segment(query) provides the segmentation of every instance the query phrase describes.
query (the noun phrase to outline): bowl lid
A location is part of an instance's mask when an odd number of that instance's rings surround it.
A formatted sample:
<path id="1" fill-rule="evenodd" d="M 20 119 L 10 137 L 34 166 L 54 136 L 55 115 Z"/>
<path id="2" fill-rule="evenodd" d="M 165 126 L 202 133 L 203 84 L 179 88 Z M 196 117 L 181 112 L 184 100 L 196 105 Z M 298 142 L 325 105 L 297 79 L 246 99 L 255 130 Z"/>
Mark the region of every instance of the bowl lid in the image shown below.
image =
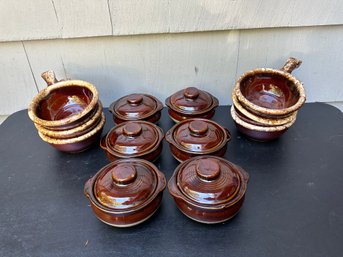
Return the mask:
<path id="1" fill-rule="evenodd" d="M 135 157 L 148 153 L 157 148 L 161 142 L 163 138 L 163 134 L 161 129 L 157 126 L 149 122 L 143 121 L 130 121 L 119 124 L 110 130 L 106 137 L 106 145 L 107 151 L 117 156 L 119 155 Z"/>
<path id="2" fill-rule="evenodd" d="M 161 110 L 163 107 L 162 103 L 156 98 L 150 95 L 146 94 L 131 94 L 121 98 L 114 102 L 110 105 L 109 110 L 118 118 L 124 120 L 136 120 L 145 119 L 153 115 L 157 112 Z"/>
<path id="3" fill-rule="evenodd" d="M 220 149 L 231 139 L 230 132 L 217 123 L 211 120 L 197 118 L 193 118 L 178 123 L 166 133 L 166 140 L 182 151 L 193 153 L 204 154 L 214 152 Z"/>
<path id="4" fill-rule="evenodd" d="M 159 180 L 161 177 L 165 187 L 165 179 L 157 173 L 160 173 L 154 165 L 146 161 L 138 159 L 126 159 L 113 162 L 103 168 L 98 175 L 94 183 L 94 195 L 96 199 L 100 204 L 109 208 L 123 211 L 139 207 L 154 196 L 158 190 L 160 184 Z"/>
<path id="5" fill-rule="evenodd" d="M 166 99 L 166 105 L 175 111 L 180 113 L 191 114 L 198 114 L 202 113 L 207 112 L 218 106 L 218 99 L 213 96 L 209 93 L 205 91 L 199 89 L 195 87 L 189 87 L 179 91 L 174 94 Z"/>
<path id="6" fill-rule="evenodd" d="M 202 156 L 193 158 L 181 164 L 177 169 L 176 183 L 179 190 L 187 199 L 202 205 L 218 205 L 228 203 L 239 194 L 246 185 L 242 187 L 242 182 L 247 180 L 242 176 L 239 168 L 226 160 L 222 158 L 213 156 Z M 243 175 L 249 176 L 245 171 Z"/>

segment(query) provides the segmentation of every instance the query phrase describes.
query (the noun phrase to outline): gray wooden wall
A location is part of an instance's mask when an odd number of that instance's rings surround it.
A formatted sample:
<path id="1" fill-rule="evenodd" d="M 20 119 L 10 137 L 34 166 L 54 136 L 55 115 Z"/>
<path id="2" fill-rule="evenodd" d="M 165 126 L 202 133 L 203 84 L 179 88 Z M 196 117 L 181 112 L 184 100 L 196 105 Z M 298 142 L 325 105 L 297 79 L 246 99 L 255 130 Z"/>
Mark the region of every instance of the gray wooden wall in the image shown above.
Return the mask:
<path id="1" fill-rule="evenodd" d="M 100 97 L 106 107 L 115 99 L 131 92 L 144 92 L 153 94 L 163 101 L 169 95 L 179 89 L 192 85 L 196 85 L 211 92 L 219 98 L 221 104 L 231 104 L 230 94 L 236 79 L 245 71 L 259 67 L 281 67 L 289 55 L 303 59 L 303 65 L 293 74 L 304 83 L 308 102 L 319 101 L 332 103 L 342 108 L 343 92 L 341 84 L 343 73 L 339 71 L 343 61 L 342 47 L 343 43 L 343 1 L 313 0 L 296 1 L 248 0 L 242 1 L 196 0 L 152 0 L 148 1 L 132 0 L 52 0 L 18 1 L 0 0 L 0 115 L 8 115 L 18 110 L 26 108 L 34 95 L 46 86 L 39 74 L 48 69 L 53 69 L 59 78 L 70 78 L 86 80 L 94 84 L 100 92 Z"/>

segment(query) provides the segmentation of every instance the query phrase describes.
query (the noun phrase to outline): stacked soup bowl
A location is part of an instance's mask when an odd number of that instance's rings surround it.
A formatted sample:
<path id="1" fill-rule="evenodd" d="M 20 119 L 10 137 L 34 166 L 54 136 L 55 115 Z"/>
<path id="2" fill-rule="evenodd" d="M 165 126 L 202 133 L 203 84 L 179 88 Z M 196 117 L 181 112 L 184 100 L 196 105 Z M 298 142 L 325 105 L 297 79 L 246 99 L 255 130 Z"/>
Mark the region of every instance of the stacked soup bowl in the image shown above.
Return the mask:
<path id="1" fill-rule="evenodd" d="M 233 106 L 231 108 L 231 115 L 235 122 L 236 126 L 241 133 L 254 140 L 259 141 L 269 141 L 280 137 L 287 129 L 293 125 L 296 119 L 297 112 L 304 103 L 306 99 L 304 89 L 301 82 L 290 74 L 296 68 L 300 66 L 301 61 L 291 57 L 280 70 L 267 68 L 254 69 L 243 74 L 236 83 L 232 93 Z"/>
<path id="2" fill-rule="evenodd" d="M 61 151 L 73 153 L 80 152 L 86 150 L 95 142 L 99 140 L 105 121 L 102 104 L 99 100 L 98 92 L 94 86 L 86 81 L 76 80 L 57 81 L 52 70 L 42 73 L 42 77 L 46 80 L 48 87 L 39 92 L 33 99 L 28 109 L 28 114 L 30 118 L 34 123 L 40 137 L 44 141 Z"/>

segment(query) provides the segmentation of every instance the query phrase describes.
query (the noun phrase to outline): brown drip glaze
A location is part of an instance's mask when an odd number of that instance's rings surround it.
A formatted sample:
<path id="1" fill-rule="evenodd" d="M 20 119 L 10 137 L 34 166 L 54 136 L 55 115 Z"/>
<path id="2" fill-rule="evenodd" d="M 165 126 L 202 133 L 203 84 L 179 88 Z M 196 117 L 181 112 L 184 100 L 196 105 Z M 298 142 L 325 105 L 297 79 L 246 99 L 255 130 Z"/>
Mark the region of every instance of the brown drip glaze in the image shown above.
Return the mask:
<path id="1" fill-rule="evenodd" d="M 166 180 L 164 174 L 159 171 L 155 165 L 147 161 L 139 159 L 128 159 L 124 160 L 119 160 L 111 163 L 102 168 L 95 176 L 87 181 L 84 188 L 84 193 L 89 199 L 95 215 L 103 222 L 109 225 L 117 227 L 128 227 L 136 225 L 144 221 L 153 215 L 161 203 L 163 192 L 166 186 Z"/>
<path id="2" fill-rule="evenodd" d="M 225 154 L 226 148 L 228 142 L 231 138 L 229 131 L 222 127 L 214 121 L 203 119 L 194 118 L 183 121 L 173 126 L 166 134 L 166 139 L 170 146 L 171 151 L 174 157 L 180 161 L 183 161 L 197 155 L 212 154 L 219 156 L 223 156 Z"/>
<path id="3" fill-rule="evenodd" d="M 222 158 L 213 156 L 201 156 L 192 158 L 180 164 L 175 170 L 173 175 L 168 183 L 168 190 L 173 197 L 179 209 L 187 216 L 199 222 L 211 224 L 222 222 L 231 218 L 237 213 L 243 204 L 249 176 L 243 169 Z"/>

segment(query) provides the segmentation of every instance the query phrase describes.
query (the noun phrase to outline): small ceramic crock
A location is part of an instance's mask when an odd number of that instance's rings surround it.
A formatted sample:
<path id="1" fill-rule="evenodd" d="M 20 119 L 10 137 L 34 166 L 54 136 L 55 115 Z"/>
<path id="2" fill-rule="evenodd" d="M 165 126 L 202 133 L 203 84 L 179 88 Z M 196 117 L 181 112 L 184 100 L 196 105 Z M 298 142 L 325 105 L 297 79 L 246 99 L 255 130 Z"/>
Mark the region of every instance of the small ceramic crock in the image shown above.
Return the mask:
<path id="1" fill-rule="evenodd" d="M 234 93 L 242 106 L 251 112 L 263 117 L 272 118 L 277 118 L 286 117 L 300 108 L 304 103 L 306 99 L 305 95 L 305 91 L 300 81 L 290 74 L 295 68 L 299 67 L 302 62 L 291 56 L 281 70 L 266 68 L 261 68 L 252 70 L 245 73 L 238 79 L 234 88 Z"/>
<path id="2" fill-rule="evenodd" d="M 65 139 L 63 139 L 53 138 L 45 135 L 39 131 L 38 132 L 38 133 L 42 140 L 48 143 L 55 148 L 63 152 L 74 153 L 78 153 L 86 150 L 91 147 L 94 143 L 98 141 L 101 135 L 106 120 L 104 115 L 103 112 L 100 120 L 98 124 L 90 131 L 85 134 L 82 134 L 81 136 Z"/>
<path id="3" fill-rule="evenodd" d="M 196 118 L 195 118 L 182 121 L 176 124 L 166 133 L 165 137 L 170 147 L 170 149 L 174 158 L 181 162 L 195 156 L 212 154 L 210 155 L 223 156 L 227 149 L 227 144 L 231 138 L 230 132 L 217 123 L 211 120 Z"/>
<path id="4" fill-rule="evenodd" d="M 109 110 L 113 115 L 114 122 L 118 124 L 126 121 L 143 120 L 155 123 L 160 119 L 161 113 L 162 108 L 163 110 L 163 105 L 156 97 L 146 94 L 131 94 L 121 98 L 114 102 L 110 105 Z"/>
<path id="5" fill-rule="evenodd" d="M 141 158 L 150 161 L 155 161 L 160 155 L 162 150 L 163 130 L 151 122 L 143 121 L 127 121 L 129 122 L 120 123 L 109 131 L 106 136 L 101 139 L 100 146 L 105 152 L 109 160 L 112 161 L 124 158 Z"/>
<path id="6" fill-rule="evenodd" d="M 88 198 L 95 215 L 101 221 L 109 225 L 117 227 L 129 227 L 139 224 L 143 222 L 153 215 L 161 203 L 163 192 L 166 186 L 166 180 L 164 174 L 158 170 L 156 166 L 146 160 L 138 159 L 122 159 L 111 163 L 102 168 L 97 174 L 86 182 L 84 189 L 84 193 Z"/>
<path id="7" fill-rule="evenodd" d="M 189 87 L 179 91 L 172 95 L 168 97 L 165 101 L 166 106 L 168 106 L 168 112 L 171 119 L 175 122 L 191 118 L 204 118 L 209 119 L 213 116 L 215 112 L 215 108 L 219 105 L 218 99 L 209 93 L 205 91 L 199 89 L 195 87 Z"/>
<path id="8" fill-rule="evenodd" d="M 295 118 L 288 123 L 282 125 L 276 126 L 260 126 L 254 125 L 245 121 L 239 117 L 239 116 L 235 111 L 234 106 L 232 106 L 231 109 L 231 115 L 234 121 L 236 126 L 240 132 L 249 138 L 253 140 L 261 142 L 265 142 L 273 140 L 278 138 L 288 130 L 288 128 L 292 126 L 296 120 L 296 118 Z"/>
<path id="9" fill-rule="evenodd" d="M 103 110 L 103 109 L 102 105 L 100 101 L 98 101 L 98 106 L 95 114 L 88 119 L 88 120 L 76 127 L 71 129 L 57 131 L 59 130 L 53 130 L 47 129 L 44 127 L 38 124 L 34 124 L 38 131 L 47 136 L 50 137 L 58 139 L 64 139 L 76 137 L 80 136 L 87 133 L 95 128 L 100 121 L 102 116 Z"/>
<path id="10" fill-rule="evenodd" d="M 91 84 L 87 82 L 79 80 L 70 80 L 57 82 L 53 72 L 49 71 L 42 74 L 48 83 L 48 87 L 39 92 L 33 99 L 28 109 L 28 115 L 33 122 L 46 128 L 52 130 L 57 130 L 70 129 L 76 127 L 92 116 L 96 111 L 99 98 L 96 88 Z"/>
<path id="11" fill-rule="evenodd" d="M 178 208 L 188 217 L 198 222 L 210 224 L 223 222 L 229 220 L 237 214 L 243 204 L 249 178 L 248 173 L 236 165 L 222 158 L 213 156 L 203 156 L 190 159 L 180 164 L 175 170 L 173 175 L 168 182 L 168 190 L 173 197 Z"/>

